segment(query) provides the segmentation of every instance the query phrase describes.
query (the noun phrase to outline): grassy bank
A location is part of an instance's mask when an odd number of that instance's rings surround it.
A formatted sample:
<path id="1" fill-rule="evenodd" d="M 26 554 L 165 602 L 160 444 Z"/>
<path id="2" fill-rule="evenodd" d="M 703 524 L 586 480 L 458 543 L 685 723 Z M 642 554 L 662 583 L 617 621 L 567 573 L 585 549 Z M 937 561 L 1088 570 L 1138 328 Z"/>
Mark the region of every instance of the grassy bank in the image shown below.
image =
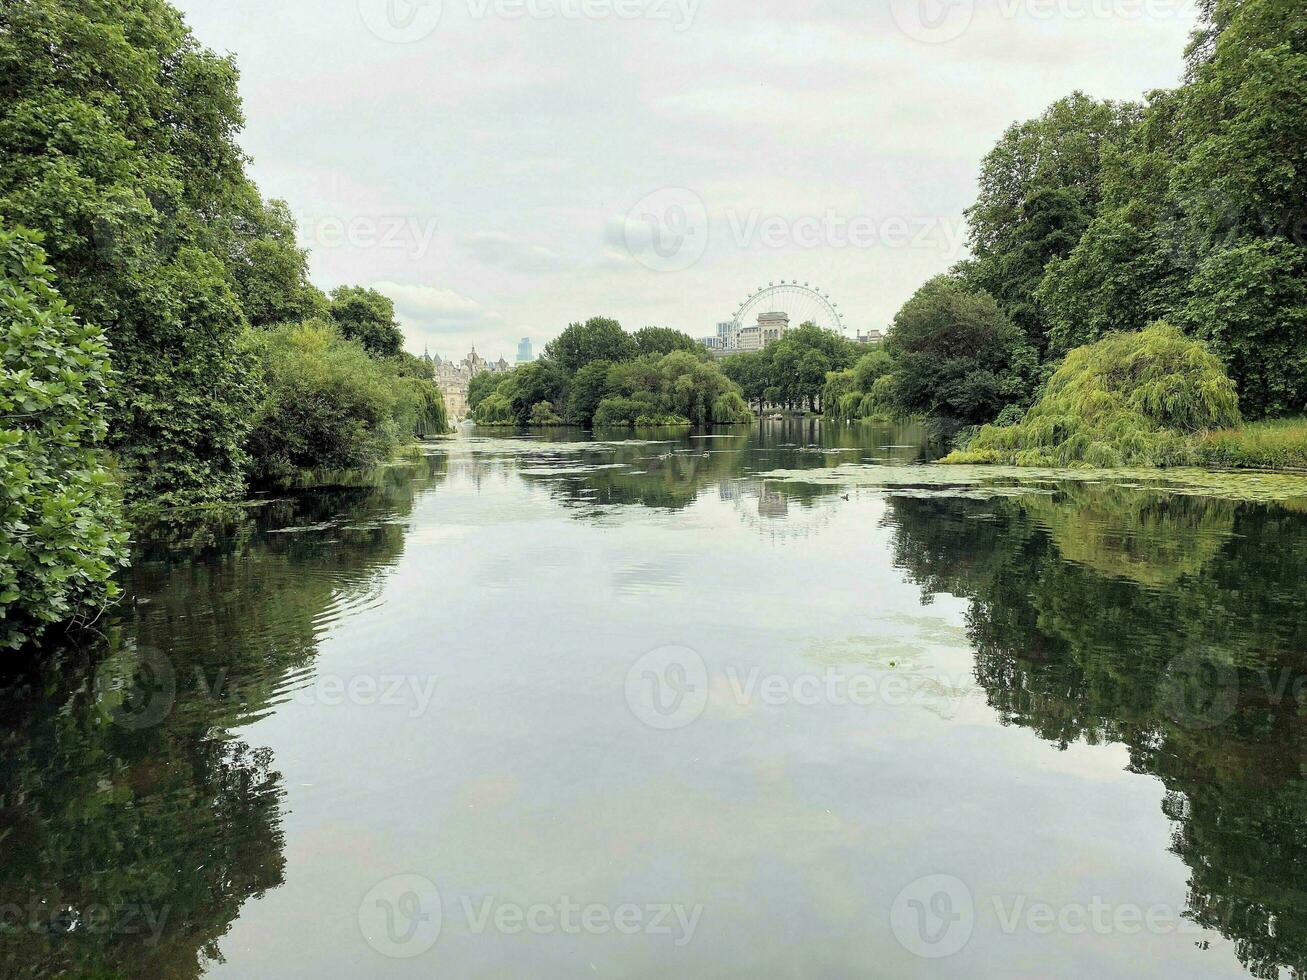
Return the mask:
<path id="1" fill-rule="evenodd" d="M 1307 417 L 1294 418 L 1252 423 L 1239 427 L 1202 433 L 1195 437 L 1193 451 L 1195 465 L 1217 468 L 1251 468 L 1307 470 Z"/>

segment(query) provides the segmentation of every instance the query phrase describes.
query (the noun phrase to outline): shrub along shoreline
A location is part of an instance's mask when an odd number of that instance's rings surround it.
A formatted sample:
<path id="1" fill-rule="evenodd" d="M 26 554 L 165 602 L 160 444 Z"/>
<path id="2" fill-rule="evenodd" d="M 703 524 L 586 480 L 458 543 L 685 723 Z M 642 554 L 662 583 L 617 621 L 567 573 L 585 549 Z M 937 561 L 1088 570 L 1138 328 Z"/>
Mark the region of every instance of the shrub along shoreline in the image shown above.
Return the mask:
<path id="1" fill-rule="evenodd" d="M 649 326 L 631 335 L 615 320 L 597 317 L 572 325 L 547 346 L 542 358 L 501 375 L 478 374 L 469 385 L 468 403 L 478 426 L 554 426 L 566 424 L 590 428 L 678 427 L 742 423 L 754 418 L 738 385 L 729 378 L 703 347 L 683 332 Z"/>

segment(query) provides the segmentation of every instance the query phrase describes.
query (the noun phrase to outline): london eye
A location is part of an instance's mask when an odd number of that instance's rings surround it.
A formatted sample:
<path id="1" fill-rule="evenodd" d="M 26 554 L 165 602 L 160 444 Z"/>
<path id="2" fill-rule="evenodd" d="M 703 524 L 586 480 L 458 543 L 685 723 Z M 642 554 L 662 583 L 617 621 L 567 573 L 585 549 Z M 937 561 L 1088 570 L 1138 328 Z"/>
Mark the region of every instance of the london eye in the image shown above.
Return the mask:
<path id="1" fill-rule="evenodd" d="M 734 322 L 742 326 L 751 325 L 762 313 L 784 313 L 788 316 L 790 327 L 796 327 L 808 321 L 839 334 L 845 332 L 842 316 L 838 306 L 827 293 L 808 283 L 796 281 L 769 282 L 766 286 L 760 286 L 740 304 L 733 316 Z"/>

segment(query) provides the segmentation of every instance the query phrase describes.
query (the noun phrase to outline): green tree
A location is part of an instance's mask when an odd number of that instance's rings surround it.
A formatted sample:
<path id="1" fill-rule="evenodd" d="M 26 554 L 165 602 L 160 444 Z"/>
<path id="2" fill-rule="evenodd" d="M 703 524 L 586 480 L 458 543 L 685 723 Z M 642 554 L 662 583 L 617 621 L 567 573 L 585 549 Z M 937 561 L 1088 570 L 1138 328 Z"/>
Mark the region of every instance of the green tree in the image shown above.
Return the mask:
<path id="1" fill-rule="evenodd" d="M 883 348 L 876 348 L 859 357 L 853 368 L 853 377 L 856 389 L 861 392 L 866 393 L 871 391 L 875 383 L 883 376 L 892 372 L 894 362 L 888 351 Z"/>
<path id="2" fill-rule="evenodd" d="M 685 424 L 705 425 L 738 423 L 751 420 L 751 415 L 740 391 L 715 362 L 686 351 L 675 351 L 664 356 L 648 355 L 610 367 L 607 386 L 610 393 L 599 405 L 594 414 L 594 426 Z"/>
<path id="3" fill-rule="evenodd" d="M 4 421 L 0 433 L 0 648 L 15 649 L 35 640 L 53 625 L 93 618 L 119 591 L 111 576 L 126 559 L 126 537 L 122 529 L 118 492 L 105 469 L 100 448 L 107 429 L 109 350 L 101 330 L 78 321 L 52 283 L 52 276 L 36 234 L 0 228 L 0 414 Z"/>
<path id="4" fill-rule="evenodd" d="M 1307 351 L 1301 283 L 1307 228 L 1302 209 L 1307 190 L 1307 13 L 1301 4 L 1277 0 L 1214 0 L 1203 5 L 1203 20 L 1190 48 L 1188 83 L 1173 93 L 1155 93 L 1124 145 L 1104 153 L 1102 207 L 1076 248 L 1063 262 L 1051 262 L 1037 295 L 1048 315 L 1054 355 L 1118 329 L 1136 329 L 1164 317 L 1207 341 L 1240 388 L 1244 410 L 1251 417 L 1304 411 L 1307 397 L 1300 380 Z"/>
<path id="5" fill-rule="evenodd" d="M 895 363 L 888 351 L 880 346 L 860 356 L 852 369 L 829 373 L 822 397 L 824 413 L 832 418 L 853 419 L 893 415 L 894 409 L 888 381 Z"/>
<path id="6" fill-rule="evenodd" d="M 502 377 L 487 371 L 480 371 L 471 377 L 468 384 L 467 401 L 469 410 L 475 412 L 477 408 L 485 398 L 495 391 Z"/>
<path id="7" fill-rule="evenodd" d="M 1252 241 L 1216 252 L 1199 267 L 1191 285 L 1192 297 L 1180 317 L 1188 332 L 1207 340 L 1223 361 L 1239 389 L 1241 406 L 1251 418 L 1307 413 L 1307 249 L 1279 237 Z"/>
<path id="8" fill-rule="evenodd" d="M 248 444 L 253 478 L 261 484 L 287 484 L 312 471 L 340 471 L 367 468 L 384 462 L 398 446 L 419 436 L 440 434 L 449 428 L 443 398 L 431 379 L 406 375 L 403 359 L 373 359 L 358 343 L 344 339 L 334 323 L 320 320 L 250 332 L 247 342 L 259 360 L 266 392 L 255 414 Z"/>
<path id="9" fill-rule="evenodd" d="M 1291 0 L 1225 0 L 1217 6 L 1223 23 L 1210 57 L 1198 67 L 1184 93 L 1185 152 L 1172 179 L 1175 192 L 1191 221 L 1209 242 L 1233 245 L 1242 238 L 1292 238 L 1307 230 L 1302 203 L 1307 199 L 1307 9 Z"/>
<path id="10" fill-rule="evenodd" d="M 589 362 L 575 374 L 569 383 L 567 392 L 565 417 L 568 423 L 587 427 L 591 425 L 598 406 L 610 392 L 609 382 L 610 362 L 603 360 Z"/>
<path id="11" fill-rule="evenodd" d="M 1051 105 L 1039 118 L 1011 126 L 982 163 L 979 198 L 967 212 L 973 258 L 959 267 L 971 286 L 990 293 L 1038 352 L 1046 351 L 1048 328 L 1036 292 L 1051 261 L 1065 257 L 1074 249 L 1102 198 L 1103 159 L 1124 140 L 1139 112 L 1137 107 L 1096 101 L 1078 92 Z"/>
<path id="12" fill-rule="evenodd" d="M 532 407 L 529 420 L 531 426 L 554 426 L 562 424 L 564 420 L 555 412 L 551 403 L 547 401 L 541 401 Z"/>
<path id="13" fill-rule="evenodd" d="M 238 340 L 248 316 L 260 322 L 298 312 L 315 302 L 283 211 L 264 205 L 244 173 L 245 158 L 234 140 L 243 124 L 235 64 L 198 45 L 175 10 L 163 0 L 30 0 L 0 5 L 0 218 L 41 231 L 63 294 L 82 315 L 103 328 L 113 347 L 120 380 L 111 403 L 108 443 L 123 464 L 132 495 L 158 501 L 212 499 L 240 492 L 244 460 L 241 450 L 252 402 L 251 363 L 238 357 Z"/>
<path id="14" fill-rule="evenodd" d="M 1021 331 L 1002 312 L 991 295 L 972 291 L 955 277 L 939 276 L 925 283 L 898 313 L 886 342 L 886 350 L 894 360 L 895 408 L 901 415 L 922 414 L 947 427 L 978 424 L 993 420 L 1004 407 L 1029 400 L 1036 360 Z"/>
<path id="15" fill-rule="evenodd" d="M 558 366 L 547 361 L 537 361 L 518 366 L 509 376 L 506 385 L 501 385 L 499 391 L 508 396 L 516 419 L 522 425 L 529 421 L 532 410 L 541 402 L 547 402 L 554 406 L 562 401 L 567 379 Z"/>
<path id="16" fill-rule="evenodd" d="M 332 291 L 329 313 L 345 338 L 359 342 L 367 352 L 375 356 L 390 357 L 398 355 L 402 349 L 404 339 L 402 331 L 396 320 L 393 301 L 375 290 L 358 287 L 341 286 Z"/>
<path id="17" fill-rule="evenodd" d="M 1188 462 L 1189 448 L 1184 436 L 1206 429 L 1231 427 L 1240 423 L 1239 398 L 1220 361 L 1202 344 L 1161 321 L 1138 333 L 1116 333 L 1069 353 L 1034 404 L 1016 424 L 983 426 L 965 450 L 949 456 L 947 462 L 1005 463 L 1032 466 L 1162 466 Z"/>
<path id="18" fill-rule="evenodd" d="M 573 323 L 545 347 L 544 356 L 571 377 L 586 364 L 598 360 L 617 362 L 631 359 L 637 355 L 637 345 L 633 336 L 625 332 L 616 320 L 600 317 L 593 317 L 583 323 Z"/>
<path id="19" fill-rule="evenodd" d="M 703 346 L 687 334 L 667 327 L 648 326 L 637 331 L 634 335 L 636 355 L 665 354 L 680 350 L 698 353 L 704 350 Z"/>
<path id="20" fill-rule="evenodd" d="M 1046 354 L 1051 358 L 1059 357 L 1075 347 L 1094 342 L 1112 331 L 1138 331 L 1157 319 L 1172 317 L 1187 302 L 1191 270 L 1179 262 L 1170 232 L 1152 223 L 1142 207 L 1132 203 L 1121 209 L 1100 215 L 1089 227 L 1076 248 L 1066 260 L 1053 259 L 1036 293 L 1048 326 Z"/>
<path id="21" fill-rule="evenodd" d="M 274 200 L 264 204 L 252 186 L 244 187 L 242 213 L 232 217 L 233 221 L 247 223 L 257 231 L 254 235 L 237 235 L 234 228 L 228 239 L 240 246 L 231 250 L 228 263 L 244 313 L 251 324 L 257 326 L 300 321 L 325 315 L 328 311 L 327 297 L 308 280 L 307 253 L 296 243 L 296 227 L 286 202 Z"/>
<path id="22" fill-rule="evenodd" d="M 1078 91 L 1050 106 L 1039 118 L 1011 125 L 981 164 L 979 199 L 967 210 L 973 254 L 980 260 L 1009 253 L 1022 234 L 1023 209 L 1034 191 L 1056 187 L 1071 192 L 1080 211 L 1093 214 L 1101 194 L 1102 155 L 1107 147 L 1122 140 L 1138 113 L 1137 107 L 1095 100 Z"/>
<path id="23" fill-rule="evenodd" d="M 516 423 L 512 404 L 508 398 L 497 390 L 482 398 L 473 414 L 477 425 L 494 426 L 511 425 Z"/>
<path id="24" fill-rule="evenodd" d="M 761 413 L 767 400 L 766 393 L 770 383 L 770 357 L 766 350 L 736 353 L 723 358 L 720 363 L 723 371 L 741 390 L 743 397 Z"/>
<path id="25" fill-rule="evenodd" d="M 788 408 L 806 407 L 810 410 L 818 410 L 828 372 L 849 367 L 862 349 L 852 342 L 811 322 L 805 322 L 762 350 L 731 355 L 722 360 L 723 369 L 741 388 L 746 398 L 761 410 L 764 403 L 781 404 Z"/>
<path id="26" fill-rule="evenodd" d="M 239 497 L 244 488 L 248 459 L 244 447 L 255 405 L 262 394 L 256 364 L 241 341 L 246 326 L 239 303 L 221 262 L 209 252 L 189 248 L 181 250 L 171 262 L 149 268 L 139 279 L 114 336 L 114 366 L 121 377 L 113 392 L 114 413 L 108 441 L 138 498 L 165 505 Z"/>

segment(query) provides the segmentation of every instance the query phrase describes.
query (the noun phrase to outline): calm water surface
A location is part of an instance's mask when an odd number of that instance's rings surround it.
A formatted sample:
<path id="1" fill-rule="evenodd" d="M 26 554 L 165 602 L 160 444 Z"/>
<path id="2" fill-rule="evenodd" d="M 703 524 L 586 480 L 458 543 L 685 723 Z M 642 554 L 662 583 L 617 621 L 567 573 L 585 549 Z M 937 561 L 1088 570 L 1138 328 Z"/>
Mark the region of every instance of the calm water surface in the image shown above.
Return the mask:
<path id="1" fill-rule="evenodd" d="M 602 441 L 572 430 L 527 437 L 467 431 L 362 488 L 290 497 L 197 523 L 178 520 L 142 536 L 126 599 L 94 648 L 57 650 L 0 689 L 0 976 L 151 977 L 1199 977 L 1288 976 L 1307 956 L 1307 505 L 1175 494 L 1135 480 L 952 486 L 937 475 L 921 433 L 908 429 L 792 423 L 670 439 Z"/>

